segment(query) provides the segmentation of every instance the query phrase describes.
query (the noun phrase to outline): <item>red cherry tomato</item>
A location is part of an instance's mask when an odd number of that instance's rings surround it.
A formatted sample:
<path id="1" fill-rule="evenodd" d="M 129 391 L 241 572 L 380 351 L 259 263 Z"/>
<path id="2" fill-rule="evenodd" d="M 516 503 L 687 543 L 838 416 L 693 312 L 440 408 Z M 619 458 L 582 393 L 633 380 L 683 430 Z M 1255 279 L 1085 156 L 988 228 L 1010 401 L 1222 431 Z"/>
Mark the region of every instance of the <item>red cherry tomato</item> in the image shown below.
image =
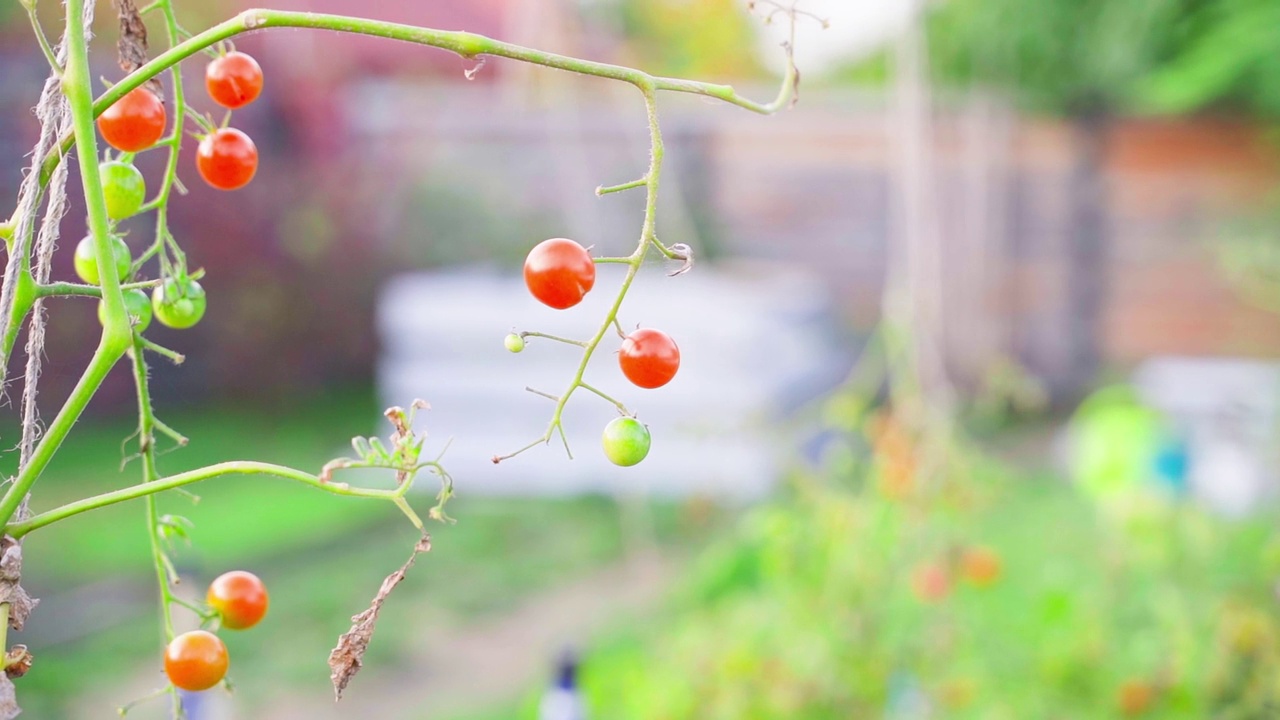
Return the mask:
<path id="1" fill-rule="evenodd" d="M 553 238 L 540 243 L 531 250 L 524 264 L 524 276 L 526 284 L 532 295 L 541 302 L 555 309 L 566 309 L 578 304 L 594 285 L 596 272 L 595 266 L 587 250 L 572 240 L 561 238 Z"/>
<path id="2" fill-rule="evenodd" d="M 200 175 L 212 187 L 223 190 L 234 190 L 242 187 L 249 183 L 255 175 L 258 163 L 258 152 L 253 142 L 245 133 L 233 128 L 221 128 L 204 137 L 198 145 L 196 161 Z"/>
<path id="3" fill-rule="evenodd" d="M 221 640 L 214 634 L 203 630 L 196 630 L 179 635 L 168 644 L 164 657 L 165 672 L 174 686 L 187 691 L 200 691 L 208 689 L 219 683 L 225 675 L 229 665 L 227 649 Z"/>
<path id="4" fill-rule="evenodd" d="M 155 94 L 140 86 L 126 94 L 101 113 L 97 121 L 98 129 L 106 142 L 118 150 L 126 152 L 137 152 L 153 146 L 163 135 L 166 125 L 166 113 L 163 103 Z"/>
<path id="5" fill-rule="evenodd" d="M 665 333 L 658 330 L 643 328 L 633 332 L 624 339 L 619 355 L 620 366 L 623 373 L 631 382 L 640 387 L 650 389 L 661 387 L 671 381 L 677 373 L 680 363 L 680 352 L 675 342 Z"/>
<path id="6" fill-rule="evenodd" d="M 265 615 L 268 609 L 269 597 L 264 584 L 256 575 L 245 571 L 231 571 L 220 576 L 211 583 L 207 593 L 207 602 L 220 614 L 223 628 L 236 630 L 249 628 L 257 624 Z"/>
<path id="7" fill-rule="evenodd" d="M 220 105 L 230 109 L 238 109 L 251 103 L 259 96 L 263 85 L 263 74 L 260 66 L 252 56 L 238 51 L 234 51 L 221 56 L 210 62 L 206 69 L 206 88 L 211 98 Z"/>

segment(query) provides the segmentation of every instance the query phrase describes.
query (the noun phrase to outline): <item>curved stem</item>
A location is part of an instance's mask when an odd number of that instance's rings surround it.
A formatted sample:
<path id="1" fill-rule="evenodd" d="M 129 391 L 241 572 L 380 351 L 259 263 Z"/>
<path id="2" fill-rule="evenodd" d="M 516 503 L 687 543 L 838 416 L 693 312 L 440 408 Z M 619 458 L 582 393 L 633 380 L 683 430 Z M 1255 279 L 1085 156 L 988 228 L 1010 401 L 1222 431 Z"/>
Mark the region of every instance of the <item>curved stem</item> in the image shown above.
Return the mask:
<path id="1" fill-rule="evenodd" d="M 584 383 L 585 372 L 595 351 L 611 328 L 616 327 L 621 331 L 617 318 L 621 305 L 643 262 L 650 244 L 656 242 L 656 222 L 658 189 L 664 155 L 664 146 L 658 116 L 654 86 L 641 83 L 640 88 L 644 97 L 650 132 L 651 148 L 650 167 L 644 179 L 647 193 L 644 221 L 636 250 L 626 260 L 628 269 L 616 296 L 603 321 L 592 338 L 585 343 L 582 357 L 570 385 L 558 398 L 551 419 L 544 434 L 527 445 L 507 455 L 494 455 L 493 462 L 498 463 L 516 456 L 541 443 L 548 443 L 558 430 L 563 437 L 562 416 L 564 409 L 576 389 L 585 388 L 611 402 L 623 412 L 628 412 L 623 404 Z"/>
<path id="2" fill-rule="evenodd" d="M 88 511 L 182 487 L 224 475 L 253 474 L 272 476 L 295 481 L 334 495 L 392 501 L 405 494 L 411 484 L 407 483 L 393 490 L 355 487 L 340 483 L 324 482 L 318 476 L 299 470 L 275 464 L 251 461 L 229 461 L 166 477 L 147 483 L 132 486 L 94 496 L 70 503 L 34 516 L 25 521 L 10 523 L 6 528 L 6 533 L 18 539 L 37 529 Z"/>
<path id="3" fill-rule="evenodd" d="M 731 85 L 655 76 L 627 67 L 578 59 L 499 41 L 473 33 L 440 30 L 331 14 L 254 9 L 243 12 L 179 43 L 129 74 L 101 95 L 94 103 L 94 114 L 99 114 L 125 94 L 183 60 L 236 35 L 258 29 L 288 27 L 318 29 L 375 36 L 432 46 L 454 52 L 465 58 L 491 55 L 581 74 L 624 81 L 649 90 L 694 94 L 714 98 L 760 114 L 773 114 L 788 106 L 794 100 L 798 82 L 798 76 L 789 47 L 787 53 L 787 68 L 777 97 L 769 103 L 759 103 L 739 95 Z M 61 156 L 56 152 L 46 160 L 41 170 L 41 185 L 46 184 Z M 68 152 L 75 139 L 68 137 L 61 141 L 62 153 Z"/>

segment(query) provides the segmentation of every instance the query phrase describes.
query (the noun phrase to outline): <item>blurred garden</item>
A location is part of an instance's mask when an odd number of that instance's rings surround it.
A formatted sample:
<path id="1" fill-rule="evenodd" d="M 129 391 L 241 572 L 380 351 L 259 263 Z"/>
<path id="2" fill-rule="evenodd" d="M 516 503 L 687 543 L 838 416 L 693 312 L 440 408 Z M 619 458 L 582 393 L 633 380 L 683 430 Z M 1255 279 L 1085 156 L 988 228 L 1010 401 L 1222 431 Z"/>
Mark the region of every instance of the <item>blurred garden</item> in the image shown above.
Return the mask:
<path id="1" fill-rule="evenodd" d="M 162 281 L 191 269 L 209 296 L 198 327 L 127 325 L 132 343 L 47 464 L 30 505 L 36 514 L 124 488 L 243 459 L 301 469 L 303 484 L 265 474 L 217 477 L 37 527 L 22 545 L 22 588 L 42 601 L 8 641 L 29 646 L 35 663 L 11 677 L 26 718 L 93 718 L 128 706 L 128 718 L 538 720 L 1276 718 L 1280 713 L 1280 4 L 1274 0 L 800 0 L 485 0 L 481 2 L 286 0 L 265 30 L 234 38 L 264 69 L 263 99 L 234 116 L 262 152 L 254 182 L 230 194 L 182 164 L 156 232 L 141 215 L 109 223 L 133 252 L 157 255 Z M 10 352 L 0 471 L 16 485 L 26 473 L 33 427 L 47 434 L 97 356 L 98 304 L 48 297 L 46 345 Z M 25 1 L 0 8 L 0 197 L 18 197 L 39 123 L 29 111 L 49 70 L 29 21 L 62 31 L 62 6 Z M 176 631 L 218 627 L 218 613 L 201 614 L 209 581 L 229 569 L 251 570 L 270 587 L 270 612 L 251 633 L 220 632 L 232 662 L 225 686 L 181 693 L 158 655 Z M 431 544 L 376 610 L 378 628 L 338 704 L 325 658 L 425 532 Z M 469 32 L 607 65 L 575 64 L 445 33 L 424 43 L 314 31 L 316 12 Z M 574 237 L 590 275 L 565 303 L 529 278 L 535 243 Z M 172 15 L 197 32 L 249 6 L 165 0 L 143 10 L 155 58 Z M 95 223 L 73 168 L 52 281 L 84 276 L 69 250 Z M 87 68 L 114 81 L 119 3 L 98 2 Z M 627 366 L 641 326 L 684 331 L 670 368 Z M 402 429 L 386 405 L 410 406 L 409 387 L 434 405 Z M 149 183 L 175 171 L 159 151 L 135 157 Z M 633 88 L 609 86 L 615 63 L 653 73 Z M 198 50 L 188 62 L 187 100 L 204 94 Z M 621 453 L 602 427 L 637 417 Z M 198 145 L 179 131 L 170 151 L 189 163 Z M 668 76 L 734 85 L 656 87 Z M 40 395 L 22 395 L 34 354 Z M 97 299 L 119 286 L 91 279 Z"/>

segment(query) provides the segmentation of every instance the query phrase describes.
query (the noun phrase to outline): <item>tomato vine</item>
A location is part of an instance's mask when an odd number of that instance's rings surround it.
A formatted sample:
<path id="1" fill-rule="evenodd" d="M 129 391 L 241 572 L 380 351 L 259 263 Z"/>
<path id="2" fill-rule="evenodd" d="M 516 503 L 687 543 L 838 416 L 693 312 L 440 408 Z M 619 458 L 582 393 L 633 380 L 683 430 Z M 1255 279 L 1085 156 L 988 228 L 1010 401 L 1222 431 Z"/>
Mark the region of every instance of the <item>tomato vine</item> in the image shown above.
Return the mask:
<path id="1" fill-rule="evenodd" d="M 644 218 L 635 250 L 629 256 L 592 258 L 580 247 L 579 280 L 570 294 L 543 301 L 555 307 L 572 307 L 594 284 L 595 264 L 623 264 L 627 269 L 604 318 L 589 339 L 575 340 L 529 331 L 507 337 L 507 349 L 520 352 L 530 337 L 578 345 L 583 351 L 568 387 L 558 395 L 529 390 L 556 403 L 545 432 L 521 450 L 492 458 L 498 463 L 563 433 L 562 412 L 575 391 L 582 388 L 614 405 L 624 417 L 610 424 L 604 435 L 605 453 L 619 465 L 635 465 L 650 451 L 649 431 L 621 403 L 583 380 L 591 358 L 611 330 L 631 345 L 623 369 L 639 387 L 657 387 L 672 379 L 680 357 L 670 337 L 655 351 L 639 349 L 640 332 L 627 339 L 617 313 L 644 262 L 651 254 L 682 263 L 673 276 L 691 268 L 694 254 L 686 244 L 663 244 L 657 233 L 657 202 L 664 152 L 658 109 L 659 92 L 694 93 L 761 114 L 773 114 L 795 102 L 799 76 L 792 57 L 795 21 L 805 12 L 771 1 L 768 16 L 788 14 L 793 32 L 785 46 L 787 65 L 778 95 L 771 102 L 750 101 L 729 85 L 657 76 L 636 69 L 537 50 L 467 32 L 449 31 L 336 15 L 253 8 L 193 35 L 178 23 L 173 0 L 157 0 L 138 10 L 130 0 L 121 0 L 123 77 L 95 99 L 91 92 L 87 38 L 93 0 L 65 0 L 65 28 L 56 48 L 46 37 L 35 12 L 36 0 L 22 0 L 52 75 L 38 106 L 43 132 L 13 215 L 0 228 L 8 254 L 0 306 L 0 384 L 7 378 L 7 368 L 24 322 L 29 326 L 28 355 L 38 363 L 43 327 L 41 303 L 50 298 L 97 298 L 102 336 L 78 383 L 37 442 L 34 412 L 35 369 L 25 375 L 23 455 L 0 502 L 5 557 L 31 532 L 80 514 L 132 499 L 143 499 L 161 606 L 161 621 L 172 683 L 154 696 L 171 695 L 175 717 L 183 714 L 177 687 L 208 687 L 221 681 L 226 665 L 225 649 L 215 636 L 175 633 L 174 607 L 185 607 L 206 623 L 217 621 L 219 613 L 176 597 L 170 587 L 178 579 L 167 547 L 172 538 L 186 536 L 189 522 L 159 512 L 157 494 L 230 474 L 278 476 L 336 495 L 392 502 L 425 536 L 413 553 L 428 550 L 425 526 L 406 498 L 419 471 L 437 475 L 442 485 L 428 517 L 441 521 L 454 486 L 439 457 L 424 458 L 425 435 L 413 431 L 413 417 L 426 403 L 386 411 L 394 431 L 385 443 L 375 438 L 353 440 L 356 457 L 333 460 L 317 474 L 266 463 L 235 460 L 165 477 L 156 466 L 158 436 L 184 446 L 189 440 L 156 416 L 150 396 L 148 353 L 181 364 L 183 356 L 142 336 L 151 319 L 176 328 L 191 327 L 204 315 L 206 296 L 169 226 L 169 202 L 182 186 L 178 176 L 184 132 L 193 125 L 202 140 L 193 164 L 212 187 L 236 190 L 252 180 L 258 156 L 250 138 L 234 128 L 218 127 L 192 110 L 184 93 L 181 62 L 204 51 L 216 56 L 206 73 L 206 89 L 217 104 L 234 109 L 252 102 L 263 89 L 262 71 L 255 60 L 229 47 L 234 36 L 274 28 L 306 28 L 360 34 L 436 47 L 473 61 L 496 57 L 632 84 L 641 94 L 649 127 L 650 163 L 642 178 L 596 189 L 600 196 L 641 188 L 646 192 Z M 141 483 L 79 500 L 33 515 L 26 510 L 27 497 L 108 373 L 126 355 L 132 366 L 138 404 L 137 453 L 141 468 Z M 62 160 L 76 152 L 89 232 L 77 257 L 77 270 L 86 284 L 48 281 L 48 257 L 63 208 L 67 168 Z M 354 671 L 384 597 L 412 563 L 412 558 L 387 583 L 330 657 L 339 694 Z M 0 578 L 0 647 L 10 627 L 19 629 L 31 607 L 14 578 Z M 135 258 L 116 233 L 114 223 L 130 215 L 155 212 L 154 238 Z M 395 473 L 396 486 L 389 489 L 358 487 L 335 481 L 334 473 L 351 468 L 383 468 Z M 131 164 L 135 153 L 166 150 L 164 172 L 153 196 L 145 200 L 145 183 Z M 167 48 L 147 61 L 143 17 L 157 14 L 164 25 Z M 162 73 L 169 73 L 171 102 L 166 109 L 152 93 Z M 29 667 L 29 655 L 5 660 L 7 676 Z M 104 138 L 121 153 L 100 158 L 95 121 Z M 13 693 L 5 675 L 0 675 L 0 717 Z M 156 279 L 137 279 L 153 258 L 160 267 Z M 223 599 L 210 591 L 215 608 Z"/>

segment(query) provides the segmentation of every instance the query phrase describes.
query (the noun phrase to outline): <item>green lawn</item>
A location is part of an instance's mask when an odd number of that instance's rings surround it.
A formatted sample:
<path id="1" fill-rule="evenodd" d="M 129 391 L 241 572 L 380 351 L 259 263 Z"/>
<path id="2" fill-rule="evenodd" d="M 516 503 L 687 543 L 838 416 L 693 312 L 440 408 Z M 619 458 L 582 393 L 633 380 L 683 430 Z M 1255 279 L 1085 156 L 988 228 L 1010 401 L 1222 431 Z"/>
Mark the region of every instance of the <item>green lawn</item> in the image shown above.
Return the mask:
<path id="1" fill-rule="evenodd" d="M 223 633 L 231 650 L 237 691 L 249 703 L 284 686 L 303 692 L 329 693 L 326 656 L 352 615 L 365 607 L 385 575 L 401 564 L 415 541 L 415 530 L 395 509 L 381 502 L 335 497 L 274 477 L 231 477 L 193 486 L 200 502 L 172 493 L 162 499 L 162 512 L 181 514 L 194 522 L 193 545 L 176 549 L 175 562 L 197 591 L 223 570 L 245 568 L 260 574 L 271 588 L 271 611 L 261 627 L 246 633 Z M 158 616 L 141 502 L 131 502 L 83 515 L 33 533 L 26 544 L 26 585 L 34 594 L 51 599 L 16 640 L 33 646 L 38 665 L 19 685 L 20 697 L 29 717 L 59 717 L 77 693 L 134 678 L 150 664 L 158 668 L 159 646 Z M 422 558 L 384 610 L 367 662 L 371 674 L 403 657 L 417 640 L 412 633 L 395 631 L 430 618 L 453 622 L 510 608 L 531 592 L 547 588 L 621 557 L 625 542 L 620 510 L 612 500 L 596 496 L 565 500 L 469 498 L 465 478 L 458 478 L 458 496 L 448 508 L 457 525 L 432 524 L 434 550 Z M 161 472 L 168 474 L 227 459 L 255 459 L 315 470 L 345 447 L 350 436 L 383 430 L 371 393 L 356 391 L 278 410 L 235 406 L 162 414 L 162 418 L 192 439 L 191 446 L 161 457 Z M 132 420 L 87 422 L 78 427 L 35 490 L 33 510 L 134 483 L 140 470 L 134 461 L 120 474 L 121 442 L 132 430 Z M 657 504 L 650 508 L 662 544 L 686 543 L 704 535 L 706 523 L 692 521 L 676 506 Z M 93 587 L 79 605 L 68 601 L 70 590 Z M 424 492 L 414 503 L 425 510 L 432 498 Z M 434 478 L 423 476 L 423 488 L 434 495 Z"/>

